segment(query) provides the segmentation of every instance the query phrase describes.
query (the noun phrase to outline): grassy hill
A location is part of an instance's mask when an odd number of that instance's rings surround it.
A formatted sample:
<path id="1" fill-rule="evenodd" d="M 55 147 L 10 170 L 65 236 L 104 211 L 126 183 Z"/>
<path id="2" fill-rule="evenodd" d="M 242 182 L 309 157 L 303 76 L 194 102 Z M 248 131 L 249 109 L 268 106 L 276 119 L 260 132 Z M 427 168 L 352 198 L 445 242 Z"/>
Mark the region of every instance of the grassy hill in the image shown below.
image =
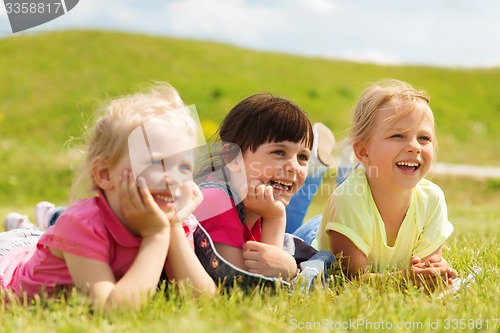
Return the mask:
<path id="1" fill-rule="evenodd" d="M 254 92 L 269 91 L 293 99 L 308 112 L 312 120 L 325 122 L 342 139 L 349 124 L 350 110 L 356 97 L 366 82 L 388 77 L 400 78 L 428 91 L 437 122 L 440 145 L 439 160 L 447 162 L 499 165 L 500 68 L 488 70 L 458 70 L 424 67 L 396 67 L 371 65 L 251 51 L 214 43 L 95 31 L 72 31 L 29 36 L 23 35 L 0 39 L 0 183 L 0 216 L 13 209 L 28 214 L 38 200 L 48 199 L 61 205 L 66 198 L 79 157 L 78 139 L 95 106 L 105 98 L 131 93 L 154 80 L 168 81 L 178 88 L 187 103 L 196 105 L 205 128 L 210 131 L 236 102 Z M 69 299 L 37 300 L 23 305 L 5 304 L 0 296 L 0 331 L 5 332 L 115 332 L 119 331 L 148 332 L 165 331 L 188 332 L 241 331 L 286 332 L 302 328 L 313 331 L 336 331 L 339 325 L 364 322 L 365 331 L 390 331 L 405 332 L 498 332 L 500 325 L 498 309 L 500 252 L 498 245 L 500 234 L 500 181 L 440 176 L 434 179 L 444 190 L 455 231 L 443 247 L 444 256 L 464 278 L 473 266 L 484 269 L 471 286 L 441 300 L 429 296 L 416 289 L 402 290 L 393 287 L 392 279 L 373 284 L 353 283 L 336 284 L 337 276 L 326 290 L 318 286 L 309 294 L 284 290 L 272 294 L 257 290 L 247 295 L 239 291 L 218 295 L 211 299 L 190 300 L 189 295 L 170 287 L 166 298 L 161 292 L 140 312 L 120 311 L 101 313 L 90 308 L 85 299 L 74 293 Z M 329 190 L 316 196 L 309 212 L 320 212 Z M 329 179 L 322 188 L 333 188 L 333 180 Z"/>
<path id="2" fill-rule="evenodd" d="M 99 31 L 68 31 L 34 35 L 21 35 L 0 39 L 0 70 L 2 81 L 0 92 L 0 179 L 0 201 L 4 209 L 26 205 L 30 206 L 42 199 L 65 200 L 72 178 L 72 168 L 79 158 L 71 139 L 80 137 L 84 125 L 97 104 L 105 98 L 131 93 L 154 80 L 168 81 L 178 89 L 188 104 L 196 104 L 200 116 L 207 128 L 214 128 L 228 110 L 241 99 L 256 92 L 268 91 L 292 99 L 305 109 L 313 121 L 322 121 L 330 127 L 339 138 L 343 137 L 350 121 L 350 110 L 357 95 L 367 82 L 389 77 L 401 79 L 427 91 L 432 97 L 431 105 L 435 113 L 440 147 L 438 158 L 444 162 L 500 165 L 500 121 L 500 68 L 485 70 L 469 70 L 408 66 L 402 67 L 373 65 L 253 51 L 216 43 Z"/>

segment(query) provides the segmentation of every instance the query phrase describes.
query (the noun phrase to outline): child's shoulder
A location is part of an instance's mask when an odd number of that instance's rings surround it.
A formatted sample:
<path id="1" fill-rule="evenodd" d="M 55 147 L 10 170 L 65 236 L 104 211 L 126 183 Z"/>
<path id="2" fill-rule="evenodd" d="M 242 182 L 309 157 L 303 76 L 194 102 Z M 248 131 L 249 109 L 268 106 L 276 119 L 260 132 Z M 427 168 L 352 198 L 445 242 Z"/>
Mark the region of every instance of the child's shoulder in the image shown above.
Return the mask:
<path id="1" fill-rule="evenodd" d="M 364 168 L 359 168 L 352 171 L 350 175 L 339 185 L 335 189 L 332 194 L 332 197 L 334 197 L 338 200 L 347 200 L 349 201 L 354 200 L 354 197 L 357 197 L 361 199 L 365 198 L 369 191 L 369 185 L 365 173 Z"/>
<path id="2" fill-rule="evenodd" d="M 423 178 L 417 185 L 415 189 L 418 192 L 422 195 L 431 198 L 444 198 L 444 193 L 443 191 L 438 185 L 431 181 L 425 178 Z"/>
<path id="3" fill-rule="evenodd" d="M 199 187 L 203 195 L 204 199 L 204 200 L 211 201 L 215 200 L 214 203 L 217 201 L 217 198 L 226 197 L 230 196 L 229 195 L 229 191 L 223 183 L 217 182 L 206 182 L 208 183 L 203 183 L 199 185 Z"/>
<path id="4" fill-rule="evenodd" d="M 242 201 L 237 193 L 227 184 L 223 182 L 210 182 L 206 183 L 198 184 L 203 195 L 203 199 L 201 203 L 193 213 L 200 222 L 212 217 L 219 216 L 223 213 L 228 212 L 233 212 L 229 214 L 238 214 L 239 218 L 243 219 L 243 208 Z"/>
<path id="5" fill-rule="evenodd" d="M 230 207 L 234 205 L 234 201 L 230 195 L 231 191 L 227 189 L 225 184 L 221 182 L 209 182 L 200 184 L 198 184 L 203 196 L 203 200 L 196 210 L 196 213 L 200 213 L 202 211 L 217 211 L 221 205 L 229 205 Z M 212 215 L 216 213 L 211 213 Z"/>
<path id="6" fill-rule="evenodd" d="M 81 228 L 85 228 L 96 229 L 101 224 L 96 221 L 101 221 L 107 218 L 115 216 L 104 197 L 98 196 L 94 196 L 74 202 L 64 211 L 58 219 L 56 225 L 63 226 L 66 228 L 71 228 L 70 226 L 80 229 Z"/>
<path id="7" fill-rule="evenodd" d="M 421 188 L 423 190 L 429 192 L 443 192 L 441 188 L 435 183 L 426 178 L 422 178 L 420 182 L 419 182 L 417 186 Z"/>
<path id="8" fill-rule="evenodd" d="M 210 201 L 212 197 L 216 200 L 218 198 L 229 197 L 236 202 L 240 202 L 241 201 L 238 194 L 231 188 L 231 186 L 224 182 L 218 181 L 211 181 L 207 182 L 203 182 L 198 185 L 204 196 L 204 200 Z"/>
<path id="9" fill-rule="evenodd" d="M 107 205 L 107 203 L 102 202 L 103 200 L 98 196 L 91 197 L 79 200 L 69 205 L 64 214 L 68 215 L 69 214 L 73 214 L 77 215 L 82 214 L 87 215 L 92 214 L 102 209 L 101 205 Z"/>

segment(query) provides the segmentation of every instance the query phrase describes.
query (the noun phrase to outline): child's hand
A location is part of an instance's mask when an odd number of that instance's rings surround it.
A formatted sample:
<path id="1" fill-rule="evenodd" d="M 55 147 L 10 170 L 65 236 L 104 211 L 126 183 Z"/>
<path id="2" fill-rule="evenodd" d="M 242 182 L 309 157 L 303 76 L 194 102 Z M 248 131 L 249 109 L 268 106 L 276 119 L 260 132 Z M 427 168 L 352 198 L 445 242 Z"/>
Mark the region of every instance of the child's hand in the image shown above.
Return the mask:
<path id="1" fill-rule="evenodd" d="M 173 210 L 172 212 L 167 213 L 167 216 L 172 223 L 181 223 L 199 206 L 203 199 L 203 196 L 199 188 L 195 183 L 191 181 L 192 183 L 192 191 L 189 199 L 183 207 L 180 207 L 178 211 Z"/>
<path id="2" fill-rule="evenodd" d="M 447 263 L 443 258 L 441 254 L 436 253 L 426 258 L 427 259 L 423 262 L 429 262 L 429 264 L 435 264 L 445 262 Z M 418 263 L 422 262 L 422 259 L 417 256 L 412 256 L 410 262 L 411 263 Z"/>
<path id="3" fill-rule="evenodd" d="M 282 218 L 285 214 L 285 205 L 280 201 L 274 199 L 273 188 L 272 186 L 263 184 L 262 182 L 255 180 L 250 183 L 248 187 L 248 192 L 246 197 L 243 201 L 246 209 L 248 209 L 259 215 L 264 219 L 275 219 Z"/>
<path id="4" fill-rule="evenodd" d="M 290 276 L 294 276 L 297 272 L 297 268 L 295 260 L 291 255 L 284 251 L 279 247 L 263 243 L 253 241 L 249 241 L 244 244 L 243 248 L 244 252 L 243 251 L 244 264 L 249 272 L 266 276 L 278 277 L 282 277 L 286 279 Z"/>
<path id="5" fill-rule="evenodd" d="M 128 228 L 133 232 L 144 238 L 161 232 L 170 227 L 170 222 L 166 215 L 158 206 L 146 186 L 142 186 L 138 187 L 130 171 L 125 170 L 122 176 L 118 193 L 122 216 Z"/>
<path id="6" fill-rule="evenodd" d="M 416 264 L 423 264 L 424 267 L 443 268 L 449 268 L 449 270 L 444 272 L 446 273 L 440 277 L 446 282 L 448 282 L 448 284 L 452 284 L 452 280 L 456 278 L 458 274 L 455 269 L 453 269 L 449 263 L 439 254 L 435 254 L 429 257 L 428 257 L 423 261 L 418 257 L 414 255 L 411 259 L 411 263 Z"/>
<path id="7" fill-rule="evenodd" d="M 409 276 L 413 283 L 419 288 L 428 288 L 432 291 L 444 285 L 451 285 L 454 278 L 456 278 L 458 274 L 454 269 L 450 267 L 449 263 L 438 254 L 436 254 L 423 261 L 418 256 L 413 256 L 410 261 Z"/>

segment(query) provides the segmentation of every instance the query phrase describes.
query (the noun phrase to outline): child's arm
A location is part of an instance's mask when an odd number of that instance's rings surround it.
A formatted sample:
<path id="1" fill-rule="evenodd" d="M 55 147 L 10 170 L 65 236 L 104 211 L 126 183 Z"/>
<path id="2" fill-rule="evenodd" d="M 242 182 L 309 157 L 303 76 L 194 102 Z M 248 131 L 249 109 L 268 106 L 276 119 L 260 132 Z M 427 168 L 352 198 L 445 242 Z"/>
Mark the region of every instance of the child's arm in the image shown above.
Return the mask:
<path id="1" fill-rule="evenodd" d="M 251 241 L 247 241 L 244 246 L 243 258 L 245 267 L 249 272 L 259 274 L 266 276 L 282 277 L 286 279 L 295 276 L 297 273 L 297 265 L 293 256 L 286 252 L 280 247 L 275 246 L 259 242 Z"/>
<path id="2" fill-rule="evenodd" d="M 336 254 L 343 271 L 350 278 L 357 278 L 362 279 L 367 278 L 371 280 L 393 275 L 399 276 L 405 281 L 409 280 L 418 287 L 427 286 L 432 289 L 444 282 L 450 284 L 452 279 L 456 277 L 456 271 L 452 269 L 446 261 L 441 261 L 441 247 L 422 261 L 416 257 L 412 258 L 408 268 L 399 272 L 377 273 L 370 273 L 366 271 L 367 265 L 366 256 L 354 244 L 349 238 L 335 231 L 330 231 L 330 244 L 332 244 L 332 253 Z M 429 260 L 428 264 L 424 263 Z"/>
<path id="3" fill-rule="evenodd" d="M 444 282 L 450 285 L 453 283 L 453 279 L 457 277 L 458 273 L 451 266 L 442 256 L 442 248 L 440 247 L 431 254 L 421 259 L 420 257 L 414 256 L 410 259 L 409 278 L 417 287 L 426 287 L 432 290 L 440 286 Z"/>
<path id="4" fill-rule="evenodd" d="M 249 209 L 262 217 L 262 227 L 261 242 L 249 241 L 244 246 L 243 258 L 246 269 L 250 272 L 260 274 L 267 276 L 281 276 L 285 278 L 295 275 L 297 270 L 295 259 L 290 255 L 282 250 L 286 223 L 286 216 L 285 205 L 281 201 L 274 199 L 273 188 L 274 187 L 257 182 L 249 185 L 247 197 L 244 199 L 246 209 Z"/>
<path id="5" fill-rule="evenodd" d="M 248 189 L 248 194 L 244 200 L 245 208 L 250 210 L 258 215 L 262 217 L 262 227 L 261 242 L 271 245 L 277 246 L 281 248 L 283 244 L 286 224 L 286 215 L 285 206 L 281 201 L 275 200 L 272 186 L 267 185 L 257 182 L 250 185 Z"/>
<path id="6" fill-rule="evenodd" d="M 105 306 L 120 306 L 125 305 L 139 308 L 148 295 L 152 295 L 155 292 L 164 263 L 169 241 L 169 231 L 159 233 L 143 238 L 139 252 L 127 273 L 117 282 L 110 267 L 107 263 L 78 256 L 65 252 L 63 255 L 74 283 L 77 288 L 87 294 L 95 305 L 100 307 Z"/>
<path id="7" fill-rule="evenodd" d="M 169 279 L 178 281 L 189 280 L 192 284 L 196 293 L 213 295 L 217 289 L 215 284 L 212 279 L 205 270 L 187 240 L 185 232 L 182 225 L 179 221 L 183 221 L 201 202 L 203 197 L 198 187 L 194 184 L 192 199 L 189 206 L 182 209 L 177 213 L 179 219 L 170 219 L 177 222 L 171 222 L 170 245 L 167 259 L 165 265 L 165 270 Z"/>
<path id="8" fill-rule="evenodd" d="M 125 173 L 119 188 L 120 203 L 122 210 L 122 215 L 127 221 L 127 226 L 142 237 L 140 249 L 131 266 L 121 279 L 117 281 L 109 264 L 64 252 L 63 255 L 75 286 L 89 295 L 94 304 L 100 306 L 119 305 L 127 305 L 139 308 L 145 297 L 155 292 L 166 258 L 170 241 L 170 224 L 166 216 L 156 204 L 148 190 L 143 188 L 138 188 L 130 174 Z"/>
<path id="9" fill-rule="evenodd" d="M 332 253 L 337 256 L 338 261 L 344 273 L 350 278 L 358 276 L 365 273 L 367 265 L 366 257 L 362 251 L 357 247 L 354 244 L 349 238 L 339 233 L 334 231 L 330 231 L 329 233 L 331 248 Z"/>
<path id="10" fill-rule="evenodd" d="M 189 245 L 182 225 L 176 225 L 171 226 L 171 237 L 169 253 L 165 265 L 165 270 L 169 279 L 177 281 L 189 281 L 192 285 L 196 294 L 199 295 L 204 294 L 213 295 L 217 290 L 215 283 L 205 270 L 193 250 Z"/>
<path id="11" fill-rule="evenodd" d="M 215 243 L 216 249 L 221 256 L 235 266 L 248 272 L 273 277 L 281 277 L 286 278 L 290 276 L 295 276 L 297 272 L 297 267 L 295 259 L 281 248 L 276 246 L 254 241 L 248 241 L 243 245 L 243 250 L 239 248 L 225 244 L 219 243 Z"/>
<path id="12" fill-rule="evenodd" d="M 215 242 L 216 249 L 221 256 L 235 266 L 246 271 L 267 276 L 280 276 L 287 277 L 291 274 L 295 274 L 297 270 L 296 264 L 294 258 L 286 252 L 282 250 L 285 226 L 286 222 L 284 204 L 274 200 L 273 191 L 272 187 L 259 183 L 249 185 L 248 193 L 244 201 L 246 211 L 251 211 L 256 217 L 262 217 L 262 230 L 261 239 L 262 243 L 250 241 L 244 244 L 244 249 L 222 243 Z"/>

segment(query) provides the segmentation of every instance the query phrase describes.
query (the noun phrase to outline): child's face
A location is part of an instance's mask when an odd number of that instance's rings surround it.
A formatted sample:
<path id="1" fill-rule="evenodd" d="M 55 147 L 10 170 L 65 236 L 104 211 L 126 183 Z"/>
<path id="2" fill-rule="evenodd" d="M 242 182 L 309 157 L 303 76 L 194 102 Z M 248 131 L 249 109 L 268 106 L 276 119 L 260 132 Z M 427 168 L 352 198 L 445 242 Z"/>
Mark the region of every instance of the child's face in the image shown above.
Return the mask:
<path id="1" fill-rule="evenodd" d="M 397 107 L 403 109 L 406 105 L 398 105 L 393 102 L 384 109 L 380 111 L 374 131 L 366 144 L 362 145 L 361 162 L 365 165 L 370 185 L 378 184 L 387 189 L 413 189 L 429 170 L 434 157 L 434 122 L 431 110 L 427 104 L 419 103 L 413 111 L 392 120 L 390 118 L 397 115 Z"/>
<path id="2" fill-rule="evenodd" d="M 302 142 L 296 143 L 289 141 L 283 141 L 279 142 L 271 142 L 260 145 L 254 153 L 249 149 L 243 153 L 243 157 L 246 173 L 248 183 L 257 180 L 266 185 L 271 185 L 273 188 L 274 199 L 283 202 L 286 206 L 292 197 L 299 189 L 303 183 L 307 175 L 307 167 L 311 152 Z"/>
<path id="3" fill-rule="evenodd" d="M 129 136 L 129 147 L 130 165 L 137 181 L 140 177 L 145 181 L 145 185 L 150 191 L 156 203 L 165 211 L 174 208 L 178 210 L 185 206 L 190 199 L 193 192 L 194 185 L 193 180 L 195 138 L 185 132 L 171 128 L 159 120 L 146 123 L 144 127 L 139 128 Z"/>

